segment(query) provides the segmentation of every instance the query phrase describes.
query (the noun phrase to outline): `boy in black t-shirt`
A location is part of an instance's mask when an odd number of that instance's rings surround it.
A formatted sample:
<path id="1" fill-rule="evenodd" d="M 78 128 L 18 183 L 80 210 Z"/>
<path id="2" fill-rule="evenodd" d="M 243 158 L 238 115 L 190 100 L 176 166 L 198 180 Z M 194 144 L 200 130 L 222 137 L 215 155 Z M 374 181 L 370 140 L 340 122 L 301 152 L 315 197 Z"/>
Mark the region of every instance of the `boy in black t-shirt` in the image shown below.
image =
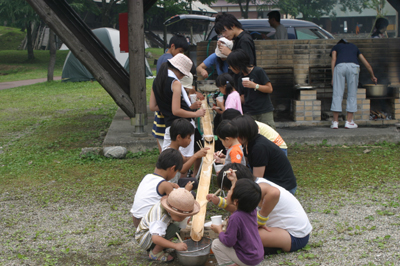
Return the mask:
<path id="1" fill-rule="evenodd" d="M 227 62 L 229 66 L 234 73 L 239 75 L 237 81 L 238 86 L 237 87 L 240 94 L 243 106 L 243 113 L 251 115 L 253 119 L 269 125 L 271 127 L 275 129 L 275 125 L 273 115 L 273 111 L 274 109 L 269 95 L 274 91 L 272 85 L 267 75 L 263 69 L 259 67 L 251 65 L 249 58 L 244 50 L 239 49 L 231 52 L 227 59 Z"/>

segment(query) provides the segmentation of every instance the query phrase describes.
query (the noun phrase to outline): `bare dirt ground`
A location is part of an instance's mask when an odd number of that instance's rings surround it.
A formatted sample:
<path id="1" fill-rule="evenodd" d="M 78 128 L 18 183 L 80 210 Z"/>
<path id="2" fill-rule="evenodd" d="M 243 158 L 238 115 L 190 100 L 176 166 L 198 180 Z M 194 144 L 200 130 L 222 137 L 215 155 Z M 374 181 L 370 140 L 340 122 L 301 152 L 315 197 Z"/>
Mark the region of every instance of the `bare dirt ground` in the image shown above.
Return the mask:
<path id="1" fill-rule="evenodd" d="M 34 189 L 17 188 L 13 191 L 3 192 L 0 196 L 0 265 L 149 265 L 146 252 L 136 248 L 132 239 L 134 229 L 129 212 L 134 192 L 123 188 L 113 192 L 101 191 L 95 196 L 86 196 L 84 191 L 67 191 L 62 194 L 51 193 L 50 198 L 47 192 L 54 191 L 57 185 L 55 181 Z M 305 193 L 300 187 L 297 196 L 307 212 L 313 228 L 308 248 L 299 252 L 267 256 L 261 265 L 399 265 L 400 257 L 400 237 L 399 233 L 400 225 L 399 205 L 400 199 L 400 184 L 387 183 L 379 187 L 367 187 L 354 192 L 332 191 L 331 196 L 319 195 L 318 191 Z M 180 265 L 178 260 L 168 265 Z"/>

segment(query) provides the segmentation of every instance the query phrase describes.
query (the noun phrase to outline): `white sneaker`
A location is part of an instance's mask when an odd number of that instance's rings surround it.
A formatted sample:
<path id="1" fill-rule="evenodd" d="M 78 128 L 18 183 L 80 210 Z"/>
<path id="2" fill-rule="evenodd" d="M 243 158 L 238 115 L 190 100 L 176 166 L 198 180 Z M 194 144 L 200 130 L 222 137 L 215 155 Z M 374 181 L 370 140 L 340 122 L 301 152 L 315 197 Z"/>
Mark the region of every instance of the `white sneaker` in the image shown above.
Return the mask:
<path id="1" fill-rule="evenodd" d="M 351 129 L 358 128 L 358 126 L 353 120 L 350 122 L 346 121 L 345 126 L 346 129 Z"/>
<path id="2" fill-rule="evenodd" d="M 338 129 L 338 122 L 336 121 L 332 121 L 332 123 L 330 127 L 333 129 Z"/>

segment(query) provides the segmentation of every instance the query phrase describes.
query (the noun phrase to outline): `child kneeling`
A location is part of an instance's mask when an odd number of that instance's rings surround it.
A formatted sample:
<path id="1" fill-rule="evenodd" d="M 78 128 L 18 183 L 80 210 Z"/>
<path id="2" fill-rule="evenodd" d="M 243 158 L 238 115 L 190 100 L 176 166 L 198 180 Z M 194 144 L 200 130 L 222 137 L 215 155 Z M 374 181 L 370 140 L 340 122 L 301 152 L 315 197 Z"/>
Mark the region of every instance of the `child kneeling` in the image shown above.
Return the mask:
<path id="1" fill-rule="evenodd" d="M 174 189 L 169 195 L 165 196 L 157 203 L 152 207 L 142 219 L 135 233 L 135 240 L 137 245 L 142 248 L 149 251 L 149 257 L 151 260 L 169 262 L 173 260 L 172 256 L 164 252 L 163 249 L 170 248 L 180 251 L 186 251 L 187 247 L 186 243 L 174 243 L 170 240 L 179 232 L 179 228 L 173 223 L 174 221 L 179 222 L 183 221 L 186 217 L 196 215 L 201 208 L 190 192 L 185 189 Z"/>
<path id="2" fill-rule="evenodd" d="M 237 210 L 233 212 L 230 217 L 226 232 L 222 232 L 222 225 L 211 225 L 211 229 L 220 236 L 212 242 L 212 249 L 219 265 L 238 265 L 242 266 L 251 265 L 257 265 L 264 259 L 264 251 L 262 242 L 258 232 L 257 217 L 257 212 L 256 208 L 261 199 L 261 191 L 259 186 L 251 180 L 245 179 L 237 181 L 230 189 L 227 196 L 227 204 L 232 204 L 236 206 Z"/>

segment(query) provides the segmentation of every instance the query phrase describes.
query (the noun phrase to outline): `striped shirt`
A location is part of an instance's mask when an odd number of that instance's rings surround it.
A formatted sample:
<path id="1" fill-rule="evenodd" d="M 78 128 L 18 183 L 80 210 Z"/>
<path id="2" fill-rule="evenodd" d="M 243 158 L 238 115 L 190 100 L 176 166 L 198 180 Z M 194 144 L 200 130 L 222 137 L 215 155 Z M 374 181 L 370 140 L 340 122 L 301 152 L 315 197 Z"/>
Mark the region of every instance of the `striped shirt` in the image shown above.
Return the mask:
<path id="1" fill-rule="evenodd" d="M 135 237 L 134 238 L 138 246 L 146 250 L 150 248 L 152 243 L 152 235 L 155 234 L 165 237 L 167 228 L 173 221 L 161 204 L 161 201 L 157 202 L 147 213 L 142 219 L 135 233 Z"/>

